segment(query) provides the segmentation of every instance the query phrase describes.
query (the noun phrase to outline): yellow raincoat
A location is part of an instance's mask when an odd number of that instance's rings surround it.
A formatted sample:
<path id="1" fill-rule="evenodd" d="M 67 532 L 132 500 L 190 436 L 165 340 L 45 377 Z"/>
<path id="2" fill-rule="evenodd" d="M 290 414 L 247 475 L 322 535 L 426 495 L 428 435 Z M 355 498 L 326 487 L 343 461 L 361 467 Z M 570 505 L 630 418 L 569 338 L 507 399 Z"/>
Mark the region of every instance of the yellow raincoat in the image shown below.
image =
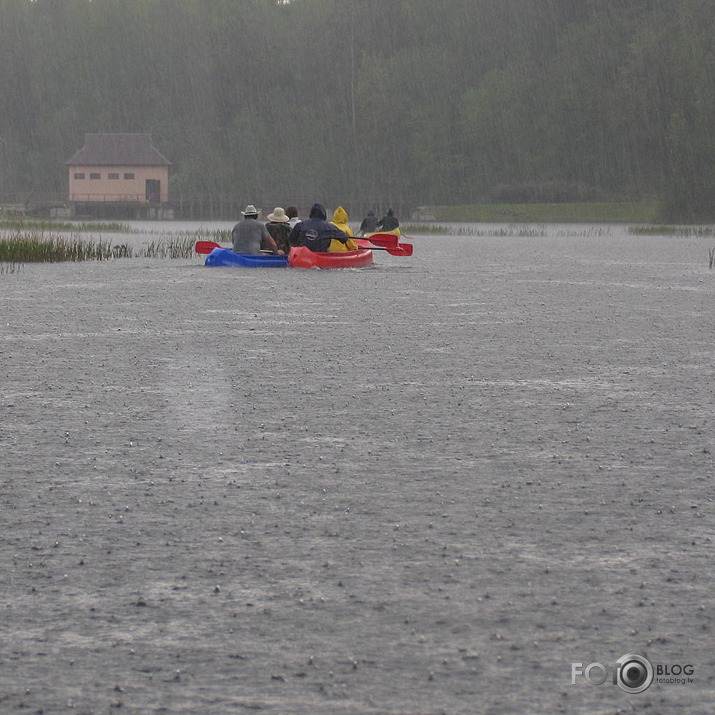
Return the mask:
<path id="1" fill-rule="evenodd" d="M 342 252 L 350 250 L 357 250 L 358 246 L 353 239 L 353 232 L 348 224 L 349 217 L 345 209 L 341 206 L 335 209 L 331 223 L 351 237 L 347 242 L 343 243 L 335 239 L 332 239 L 329 249 L 330 252 Z"/>

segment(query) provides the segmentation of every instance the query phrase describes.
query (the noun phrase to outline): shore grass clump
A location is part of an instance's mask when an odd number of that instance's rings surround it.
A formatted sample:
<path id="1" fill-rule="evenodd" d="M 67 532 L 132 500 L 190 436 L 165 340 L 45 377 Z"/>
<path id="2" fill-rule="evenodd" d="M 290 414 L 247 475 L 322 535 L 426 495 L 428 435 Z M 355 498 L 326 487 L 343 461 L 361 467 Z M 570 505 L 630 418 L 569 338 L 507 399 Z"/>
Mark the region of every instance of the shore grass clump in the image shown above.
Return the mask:
<path id="1" fill-rule="evenodd" d="M 211 230 L 201 229 L 193 231 L 183 231 L 176 234 L 164 233 L 162 238 L 153 241 L 138 253 L 139 257 L 152 258 L 171 258 L 176 259 L 193 257 L 195 243 L 200 240 L 207 240 L 219 243 L 231 243 L 231 230 Z"/>
<path id="2" fill-rule="evenodd" d="M 19 273 L 22 267 L 23 263 L 11 262 L 5 263 L 0 261 L 0 275 L 9 274 Z"/>
<path id="3" fill-rule="evenodd" d="M 454 233 L 454 227 L 450 227 L 446 225 L 431 223 L 423 223 L 417 224 L 411 223 L 409 224 L 402 224 L 400 229 L 403 234 L 423 233 L 434 234 L 439 234 L 450 235 Z"/>
<path id="4" fill-rule="evenodd" d="M 66 222 L 51 220 L 16 218 L 0 219 L 0 229 L 20 231 L 89 232 L 98 233 L 102 232 L 125 233 L 133 233 L 133 229 L 127 224 L 116 222 L 92 222 L 84 221 Z"/>
<path id="5" fill-rule="evenodd" d="M 208 240 L 220 243 L 230 244 L 232 240 L 231 235 L 233 230 L 229 229 L 220 229 L 212 230 L 200 229 L 190 234 L 194 240 Z"/>
<path id="6" fill-rule="evenodd" d="M 194 234 L 183 234 L 175 237 L 153 241 L 139 253 L 141 257 L 152 258 L 189 258 L 193 256 L 195 240 Z"/>
<path id="7" fill-rule="evenodd" d="M 454 235 L 474 235 L 475 231 L 472 225 L 463 226 L 454 224 L 450 225 L 430 222 L 431 223 L 408 223 L 400 225 L 400 229 L 403 235 L 408 236 L 412 234 Z M 483 235 L 492 235 L 488 231 Z"/>
<path id="8" fill-rule="evenodd" d="M 410 223 L 399 226 L 404 236 L 416 233 L 439 235 L 461 236 L 496 237 L 538 237 L 547 235 L 544 228 L 512 226 L 499 226 L 498 228 L 476 229 L 473 223 L 467 225 L 430 223 L 415 224 Z"/>
<path id="9" fill-rule="evenodd" d="M 660 212 L 660 205 L 656 202 L 577 202 L 573 203 L 488 203 L 482 204 L 433 206 L 423 207 L 425 212 L 433 216 L 436 221 L 444 222 L 501 223 L 511 222 L 525 223 L 646 223 L 655 221 Z"/>
<path id="10" fill-rule="evenodd" d="M 650 226 L 633 226 L 628 228 L 628 233 L 635 235 L 668 235 L 704 237 L 713 235 L 714 231 L 712 227 L 683 226 L 671 225 L 654 225 Z"/>
<path id="11" fill-rule="evenodd" d="M 66 236 L 50 233 L 26 231 L 17 231 L 13 234 L 0 239 L 0 262 L 10 264 L 32 262 L 63 262 L 70 261 L 103 260 L 132 257 L 132 248 L 126 244 L 114 245 L 101 239 L 96 242 L 83 240 L 78 236 L 73 234 Z"/>

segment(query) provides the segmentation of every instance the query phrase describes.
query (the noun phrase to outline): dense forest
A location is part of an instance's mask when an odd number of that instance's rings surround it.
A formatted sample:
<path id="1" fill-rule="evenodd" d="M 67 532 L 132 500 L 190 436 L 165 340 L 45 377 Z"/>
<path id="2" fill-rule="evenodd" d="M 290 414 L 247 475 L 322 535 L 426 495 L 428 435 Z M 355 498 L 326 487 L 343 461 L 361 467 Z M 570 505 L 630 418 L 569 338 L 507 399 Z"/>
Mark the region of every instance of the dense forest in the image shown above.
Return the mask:
<path id="1" fill-rule="evenodd" d="M 658 199 L 667 219 L 704 220 L 715 216 L 715 5 L 711 0 L 243 0 L 0 0 L 0 197 L 18 191 L 66 192 L 66 161 L 82 145 L 87 132 L 151 132 L 156 147 L 172 161 L 171 195 L 232 194 L 253 202 L 280 196 L 283 202 L 348 202 L 356 197 L 412 204 L 452 204 L 491 201 L 592 201 Z"/>

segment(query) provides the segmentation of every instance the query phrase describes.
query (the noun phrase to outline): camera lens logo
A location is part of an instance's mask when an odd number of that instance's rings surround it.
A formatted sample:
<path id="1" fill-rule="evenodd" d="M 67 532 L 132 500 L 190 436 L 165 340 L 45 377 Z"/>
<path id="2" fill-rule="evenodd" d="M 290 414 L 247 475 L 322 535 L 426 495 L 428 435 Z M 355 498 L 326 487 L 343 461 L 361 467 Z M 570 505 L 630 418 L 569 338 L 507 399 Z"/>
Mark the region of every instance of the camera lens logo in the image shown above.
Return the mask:
<path id="1" fill-rule="evenodd" d="M 639 693 L 644 691 L 651 685 L 654 675 L 654 671 L 652 665 L 645 657 L 635 654 L 628 654 L 623 656 L 616 661 L 616 684 L 624 691 L 628 693 Z"/>

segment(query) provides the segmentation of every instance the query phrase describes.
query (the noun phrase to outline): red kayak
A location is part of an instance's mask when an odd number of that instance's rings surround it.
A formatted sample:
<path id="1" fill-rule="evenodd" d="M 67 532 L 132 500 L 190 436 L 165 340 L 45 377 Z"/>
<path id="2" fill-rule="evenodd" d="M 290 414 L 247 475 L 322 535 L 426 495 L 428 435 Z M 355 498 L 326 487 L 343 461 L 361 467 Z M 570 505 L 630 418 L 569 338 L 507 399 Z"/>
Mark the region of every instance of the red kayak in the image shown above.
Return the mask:
<path id="1" fill-rule="evenodd" d="M 314 252 L 306 247 L 291 247 L 288 258 L 288 262 L 291 267 L 304 268 L 361 268 L 373 265 L 372 249 L 364 249 L 342 252 Z"/>

